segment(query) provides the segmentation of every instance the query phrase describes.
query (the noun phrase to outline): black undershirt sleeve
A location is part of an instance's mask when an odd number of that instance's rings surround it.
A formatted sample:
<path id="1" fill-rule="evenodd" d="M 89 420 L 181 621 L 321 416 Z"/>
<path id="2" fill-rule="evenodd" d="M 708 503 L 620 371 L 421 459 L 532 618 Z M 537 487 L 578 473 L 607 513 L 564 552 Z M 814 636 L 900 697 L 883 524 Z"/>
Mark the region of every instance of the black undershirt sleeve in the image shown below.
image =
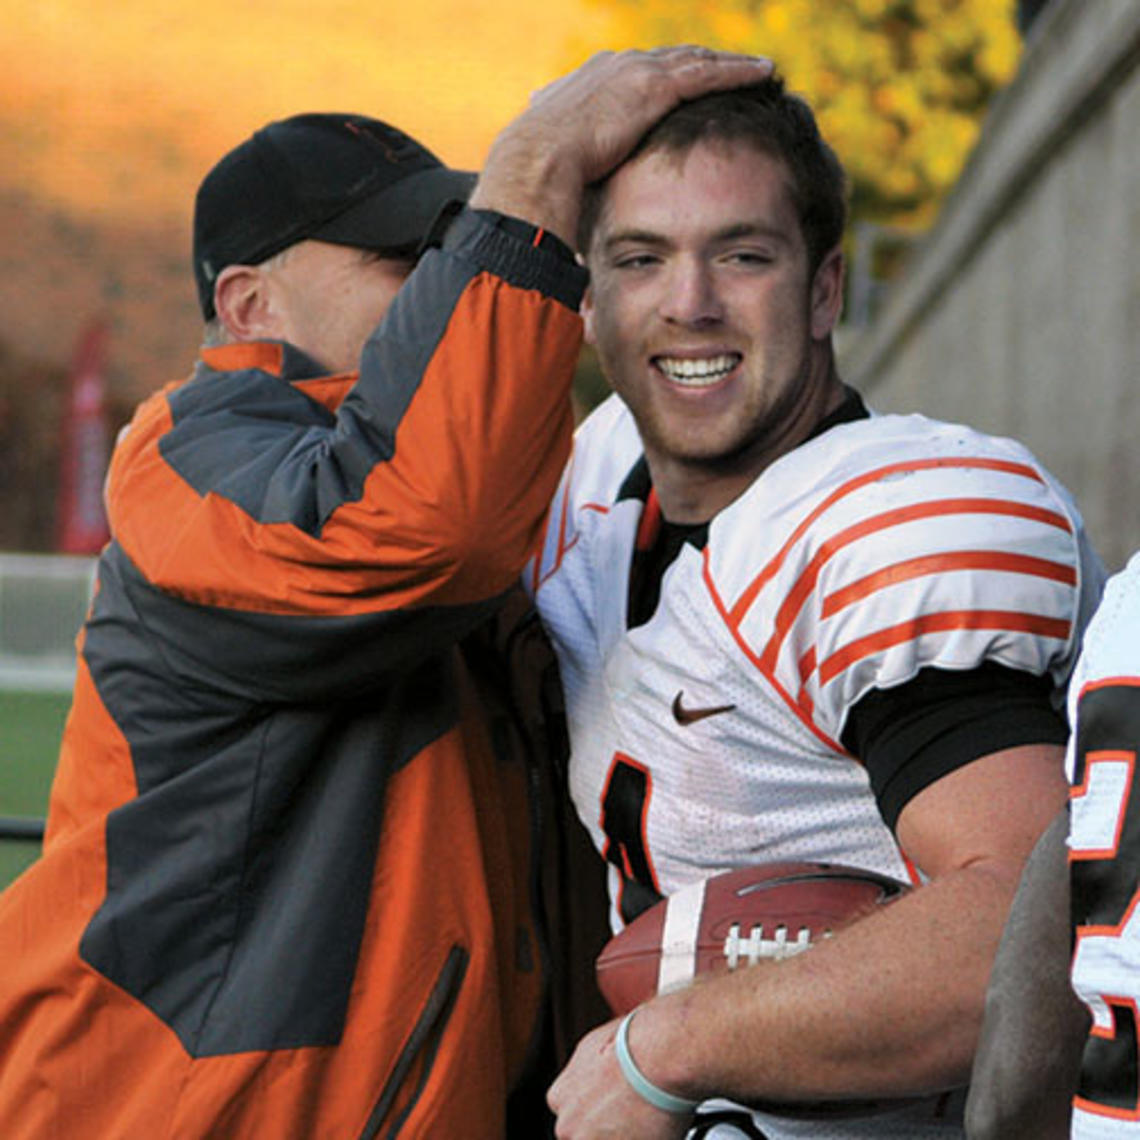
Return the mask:
<path id="1" fill-rule="evenodd" d="M 867 771 L 884 821 L 894 830 L 901 811 L 914 796 L 940 778 L 982 756 L 1015 746 L 1046 743 L 1064 745 L 1069 734 L 1064 718 L 1051 704 L 1052 680 L 988 662 L 972 670 L 961 672 L 927 668 L 907 683 L 888 690 L 872 690 L 850 710 L 842 736 L 843 745 L 862 761 Z"/>

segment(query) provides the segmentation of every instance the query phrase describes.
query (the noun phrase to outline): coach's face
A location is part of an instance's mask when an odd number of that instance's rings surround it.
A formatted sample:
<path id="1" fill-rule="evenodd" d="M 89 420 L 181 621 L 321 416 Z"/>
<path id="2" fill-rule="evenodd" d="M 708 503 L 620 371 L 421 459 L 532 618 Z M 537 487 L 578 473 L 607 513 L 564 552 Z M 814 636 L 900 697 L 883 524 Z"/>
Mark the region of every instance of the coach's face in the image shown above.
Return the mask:
<path id="1" fill-rule="evenodd" d="M 279 337 L 305 351 L 332 373 L 355 371 L 366 340 L 384 316 L 414 266 L 412 260 L 385 258 L 359 249 L 316 241 L 303 241 L 294 248 L 294 254 L 273 272 L 280 323 Z"/>
<path id="2" fill-rule="evenodd" d="M 768 463 L 801 440 L 837 400 L 829 339 L 841 302 L 842 260 L 837 249 L 828 255 L 813 275 L 783 162 L 748 145 L 704 141 L 683 155 L 651 150 L 617 171 L 609 182 L 587 257 L 592 282 L 584 308 L 587 338 L 596 348 L 608 379 L 630 407 L 638 423 L 654 479 L 715 479 L 723 473 L 752 478 Z"/>
<path id="3" fill-rule="evenodd" d="M 365 342 L 386 313 L 414 266 L 411 260 L 387 258 L 355 248 L 313 240 L 304 240 L 258 266 L 232 265 L 222 270 L 215 288 L 215 304 L 220 318 L 233 341 L 283 340 L 304 351 L 332 374 L 356 370 Z"/>

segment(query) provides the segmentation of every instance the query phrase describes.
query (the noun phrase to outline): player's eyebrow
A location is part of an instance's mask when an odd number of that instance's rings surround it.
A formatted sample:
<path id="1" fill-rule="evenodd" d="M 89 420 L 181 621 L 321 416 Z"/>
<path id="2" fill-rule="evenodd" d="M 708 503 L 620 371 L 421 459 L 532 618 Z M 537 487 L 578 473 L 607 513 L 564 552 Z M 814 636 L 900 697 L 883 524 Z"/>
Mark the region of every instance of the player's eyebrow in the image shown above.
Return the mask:
<path id="1" fill-rule="evenodd" d="M 708 240 L 710 244 L 718 244 L 744 238 L 757 237 L 787 245 L 789 238 L 784 229 L 759 222 L 743 221 L 730 224 L 713 233 Z M 668 248 L 674 243 L 668 236 L 649 230 L 631 227 L 611 233 L 602 242 L 602 253 L 608 253 L 626 244 L 633 244 L 661 248 Z"/>
<path id="2" fill-rule="evenodd" d="M 624 244 L 633 244 L 657 246 L 664 246 L 670 244 L 669 240 L 663 235 L 650 231 L 630 228 L 612 233 L 603 240 L 602 247 L 603 252 L 608 252 Z"/>
<path id="3" fill-rule="evenodd" d="M 785 229 L 758 222 L 741 222 L 727 226 L 714 234 L 712 240 L 716 242 L 730 241 L 738 238 L 757 237 L 785 243 L 788 239 Z"/>

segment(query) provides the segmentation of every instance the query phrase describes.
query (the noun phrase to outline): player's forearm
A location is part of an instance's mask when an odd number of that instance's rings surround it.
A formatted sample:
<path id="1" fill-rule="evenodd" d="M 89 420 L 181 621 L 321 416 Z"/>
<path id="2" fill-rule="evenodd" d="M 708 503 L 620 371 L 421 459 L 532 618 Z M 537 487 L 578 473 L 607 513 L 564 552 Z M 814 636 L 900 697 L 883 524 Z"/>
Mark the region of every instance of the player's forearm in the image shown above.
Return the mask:
<path id="1" fill-rule="evenodd" d="M 648 1077 L 663 1087 L 693 1099 L 722 1094 L 742 1102 L 923 1095 L 959 1086 L 966 1082 L 981 1019 L 986 980 L 1015 883 L 1016 867 L 978 864 L 930 884 L 797 958 L 718 978 L 655 1000 L 640 1011 L 631 1026 L 631 1050 Z"/>

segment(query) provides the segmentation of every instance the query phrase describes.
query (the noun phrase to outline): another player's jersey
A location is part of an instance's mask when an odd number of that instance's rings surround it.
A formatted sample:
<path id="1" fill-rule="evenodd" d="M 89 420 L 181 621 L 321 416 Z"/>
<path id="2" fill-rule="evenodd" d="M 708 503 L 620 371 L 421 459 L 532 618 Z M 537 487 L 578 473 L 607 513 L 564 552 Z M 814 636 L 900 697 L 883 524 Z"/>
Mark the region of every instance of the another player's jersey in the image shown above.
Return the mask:
<path id="1" fill-rule="evenodd" d="M 1140 993 L 1140 797 L 1134 789 L 1140 729 L 1140 556 L 1134 556 L 1126 569 L 1108 582 L 1101 606 L 1090 625 L 1070 693 L 1070 715 L 1076 727 L 1067 758 L 1072 787 L 1070 848 L 1072 899 L 1076 944 L 1072 967 L 1073 987 L 1092 1013 L 1092 1029 L 1085 1048 L 1071 1132 L 1075 1140 L 1116 1140 L 1140 1137 L 1140 1073 L 1137 1066 Z"/>
<path id="2" fill-rule="evenodd" d="M 571 788 L 580 814 L 610 864 L 614 929 L 640 904 L 720 871 L 762 861 L 800 859 L 854 864 L 903 878 L 916 874 L 880 813 L 864 767 L 840 744 L 848 712 L 869 690 L 902 686 L 926 667 L 967 671 L 986 661 L 1051 677 L 1059 691 L 1068 678 L 1085 618 L 1098 598 L 1103 575 L 1068 496 L 1022 446 L 916 416 L 878 416 L 834 427 L 779 459 L 711 523 L 703 550 L 686 544 L 663 575 L 659 603 L 649 620 L 632 628 L 627 620 L 629 570 L 646 501 L 627 492 L 642 449 L 632 417 L 615 397 L 581 428 L 530 583 L 560 658 L 572 742 Z M 764 1121 L 766 1136 L 926 1136 L 914 1120 L 898 1131 L 880 1117 L 874 1123 L 815 1126 L 806 1133 Z"/>

